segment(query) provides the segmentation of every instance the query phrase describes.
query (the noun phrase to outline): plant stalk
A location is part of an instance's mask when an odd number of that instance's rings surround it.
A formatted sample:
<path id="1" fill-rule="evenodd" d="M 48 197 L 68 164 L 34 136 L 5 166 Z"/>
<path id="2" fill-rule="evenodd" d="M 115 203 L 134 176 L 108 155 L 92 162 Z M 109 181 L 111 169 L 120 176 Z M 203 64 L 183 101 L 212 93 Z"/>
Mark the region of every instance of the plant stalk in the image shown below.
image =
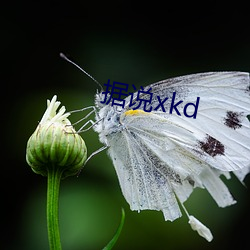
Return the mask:
<path id="1" fill-rule="evenodd" d="M 47 197 L 47 222 L 48 238 L 49 242 L 50 250 L 61 250 L 60 232 L 59 229 L 59 194 L 60 182 L 62 174 L 63 171 L 59 168 L 61 167 L 55 166 L 57 167 L 50 167 L 48 168 Z"/>

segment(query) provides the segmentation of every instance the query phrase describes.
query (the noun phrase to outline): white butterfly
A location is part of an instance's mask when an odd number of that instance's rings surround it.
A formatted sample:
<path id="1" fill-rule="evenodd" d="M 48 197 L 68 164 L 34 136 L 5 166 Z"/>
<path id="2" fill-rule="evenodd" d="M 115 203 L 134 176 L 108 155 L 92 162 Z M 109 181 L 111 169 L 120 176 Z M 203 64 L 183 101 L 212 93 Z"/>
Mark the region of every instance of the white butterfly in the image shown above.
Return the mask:
<path id="1" fill-rule="evenodd" d="M 250 89 L 248 73 L 236 72 L 211 72 L 178 77 L 161 81 L 148 86 L 154 95 L 151 104 L 154 109 L 158 104 L 156 96 L 168 97 L 175 93 L 183 102 L 178 107 L 180 115 L 175 112 L 171 114 L 160 111 L 145 112 L 141 110 L 133 110 L 129 106 L 130 97 L 126 98 L 125 108 L 108 105 L 103 106 L 100 102 L 103 98 L 102 92 L 96 95 L 96 122 L 93 128 L 99 135 L 100 140 L 107 148 L 117 173 L 122 192 L 132 210 L 161 210 L 166 220 L 173 221 L 182 215 L 177 200 L 183 205 L 195 187 L 206 188 L 220 207 L 224 207 L 236 203 L 228 189 L 219 176 L 224 174 L 228 179 L 232 171 L 241 182 L 250 170 L 250 123 L 247 116 L 250 112 Z M 212 240 L 212 233 L 196 219 L 188 214 L 185 208 L 184 209 L 189 217 L 192 228 L 208 240 Z M 192 102 L 200 97 L 197 119 L 186 117 L 183 113 L 184 104 Z M 169 108 L 171 98 L 168 102 L 164 102 L 164 107 Z"/>
<path id="2" fill-rule="evenodd" d="M 250 89 L 249 74 L 242 72 L 209 72 L 178 77 L 165 80 L 147 86 L 145 90 L 152 88 L 153 98 L 151 104 L 153 108 L 151 112 L 145 112 L 141 110 L 134 110 L 130 106 L 130 96 L 125 99 L 125 108 L 109 105 L 102 105 L 103 93 L 97 93 L 94 110 L 82 119 L 85 119 L 92 113 L 96 112 L 96 122 L 89 121 L 79 130 L 84 131 L 83 127 L 90 122 L 97 133 L 104 147 L 90 155 L 88 159 L 105 148 L 107 148 L 117 173 L 122 192 L 130 206 L 131 210 L 161 210 L 166 220 L 173 221 L 181 216 L 180 204 L 187 215 L 192 229 L 196 231 L 210 242 L 213 237 L 209 229 L 188 212 L 183 204 L 196 187 L 205 188 L 220 207 L 225 207 L 236 202 L 219 176 L 223 175 L 229 178 L 232 172 L 241 182 L 250 171 L 250 118 L 246 117 L 250 114 Z M 178 105 L 178 110 L 173 109 L 172 112 L 153 111 L 159 103 L 157 96 L 162 100 L 168 98 L 164 105 L 165 110 L 170 110 L 173 93 L 183 102 Z M 192 103 L 200 96 L 198 109 L 195 120 L 185 107 L 187 103 Z M 65 59 L 72 63 L 98 83 L 95 79 L 70 60 L 61 55 Z M 134 93 L 132 102 L 136 101 L 137 93 Z M 146 97 L 141 94 L 140 98 Z"/>

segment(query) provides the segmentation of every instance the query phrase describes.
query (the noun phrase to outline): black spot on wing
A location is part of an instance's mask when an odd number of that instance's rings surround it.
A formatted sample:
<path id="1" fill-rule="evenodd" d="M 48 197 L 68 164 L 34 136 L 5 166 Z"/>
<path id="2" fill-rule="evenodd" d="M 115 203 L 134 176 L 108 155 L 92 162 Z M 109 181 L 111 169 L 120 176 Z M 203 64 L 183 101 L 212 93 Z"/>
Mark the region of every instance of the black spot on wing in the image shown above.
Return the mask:
<path id="1" fill-rule="evenodd" d="M 241 122 L 242 113 L 230 111 L 227 111 L 226 117 L 224 119 L 224 124 L 228 127 L 234 129 L 234 130 L 239 128 L 242 127 Z"/>
<path id="2" fill-rule="evenodd" d="M 246 91 L 246 92 L 250 94 L 250 85 L 248 85 Z"/>
<path id="3" fill-rule="evenodd" d="M 195 182 L 189 175 L 186 179 L 193 188 L 195 184 Z"/>
<path id="4" fill-rule="evenodd" d="M 200 148 L 205 152 L 211 156 L 214 157 L 217 155 L 224 155 L 224 150 L 225 152 L 224 146 L 221 142 L 212 137 L 208 135 L 207 136 L 204 141 L 200 141 L 199 144 Z"/>

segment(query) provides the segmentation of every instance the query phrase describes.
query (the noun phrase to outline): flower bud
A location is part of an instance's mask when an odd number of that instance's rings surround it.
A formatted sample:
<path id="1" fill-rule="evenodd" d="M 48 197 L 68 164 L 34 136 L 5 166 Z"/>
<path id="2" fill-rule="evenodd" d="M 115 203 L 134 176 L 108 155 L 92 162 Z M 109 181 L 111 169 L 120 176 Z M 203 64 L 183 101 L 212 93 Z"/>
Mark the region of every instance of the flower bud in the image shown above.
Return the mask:
<path id="1" fill-rule="evenodd" d="M 63 105 L 57 114 L 56 112 L 61 102 L 56 101 L 57 96 L 54 96 L 51 101 L 47 100 L 47 109 L 44 114 L 41 121 L 34 132 L 29 139 L 27 144 L 26 159 L 27 162 L 35 173 L 47 176 L 48 172 L 51 168 L 59 168 L 55 170 L 62 171 L 62 177 L 65 177 L 77 174 L 83 165 L 87 157 L 87 151 L 85 143 L 79 134 L 77 134 L 70 122 L 67 118 L 71 113 L 65 113 L 66 109 Z"/>

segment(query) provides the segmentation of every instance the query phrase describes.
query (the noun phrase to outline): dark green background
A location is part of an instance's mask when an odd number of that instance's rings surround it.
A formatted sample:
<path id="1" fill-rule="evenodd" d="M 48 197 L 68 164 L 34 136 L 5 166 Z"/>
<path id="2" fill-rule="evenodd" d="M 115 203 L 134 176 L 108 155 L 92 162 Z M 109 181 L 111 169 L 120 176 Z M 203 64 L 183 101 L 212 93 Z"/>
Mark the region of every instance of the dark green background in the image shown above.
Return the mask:
<path id="1" fill-rule="evenodd" d="M 1 5 L 1 54 L 2 120 L 2 156 L 1 191 L 3 199 L 2 205 L 1 242 L 5 249 L 48 250 L 45 207 L 46 203 L 46 178 L 34 174 L 25 161 L 26 142 L 35 129 L 46 107 L 46 100 L 56 94 L 68 111 L 92 105 L 97 86 L 93 81 L 59 57 L 59 52 L 64 52 L 100 82 L 105 83 L 109 79 L 139 86 L 145 86 L 153 82 L 175 76 L 199 72 L 227 70 L 250 71 L 250 48 L 248 7 L 236 2 L 221 6 L 212 1 L 194 5 L 164 2 L 146 2 L 125 1 L 115 2 L 97 1 L 77 3 L 72 1 L 64 2 L 55 1 L 36 3 L 20 1 Z M 205 190 L 196 190 L 186 204 L 189 212 L 198 218 L 211 229 L 214 239 L 210 244 L 190 229 L 185 216 L 173 222 L 165 222 L 161 212 L 153 211 L 132 212 L 122 196 L 114 168 L 104 151 L 89 161 L 79 177 L 71 177 L 62 181 L 60 196 L 60 224 L 63 250 L 101 249 L 111 238 L 119 223 L 121 214 L 121 207 L 125 208 L 126 216 L 124 228 L 115 249 L 225 249 L 233 245 L 241 249 L 247 249 L 249 233 L 249 189 L 241 185 L 234 177 L 226 182 L 238 203 L 228 208 L 219 208 Z M 101 147 L 96 134 L 90 130 L 82 135 L 87 145 L 89 154 Z M 76 121 L 82 114 L 72 116 L 71 120 Z M 250 186 L 250 180 L 247 176 L 245 185 Z"/>

